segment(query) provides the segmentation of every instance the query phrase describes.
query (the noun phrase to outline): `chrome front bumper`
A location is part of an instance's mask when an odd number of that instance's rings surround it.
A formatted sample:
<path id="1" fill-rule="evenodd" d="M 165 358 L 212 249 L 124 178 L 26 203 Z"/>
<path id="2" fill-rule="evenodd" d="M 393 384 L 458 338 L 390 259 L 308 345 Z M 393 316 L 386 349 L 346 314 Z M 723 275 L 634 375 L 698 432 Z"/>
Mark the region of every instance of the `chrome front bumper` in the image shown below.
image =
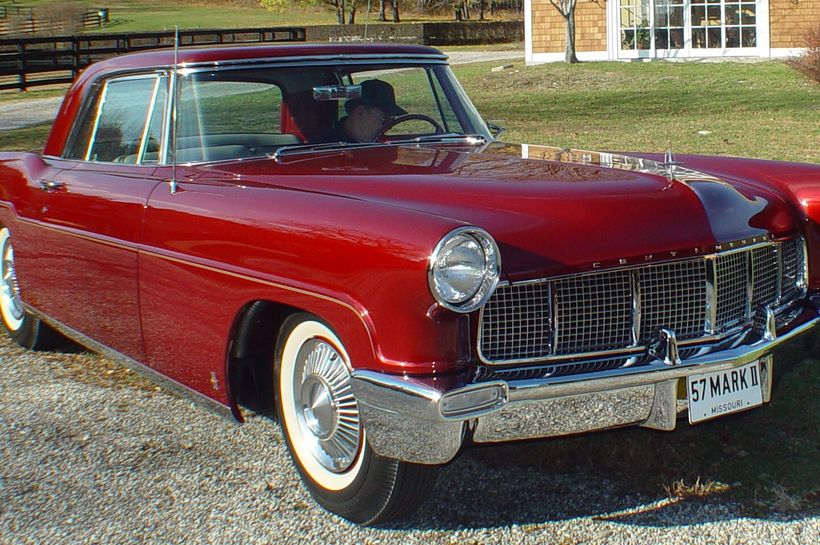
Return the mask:
<path id="1" fill-rule="evenodd" d="M 643 366 L 581 375 L 528 380 L 483 382 L 444 390 L 417 379 L 361 370 L 353 372 L 352 385 L 370 445 L 379 455 L 415 463 L 440 464 L 448 462 L 457 455 L 469 428 L 475 443 L 488 443 L 557 436 L 630 425 L 673 431 L 679 413 L 687 409 L 686 399 L 678 400 L 679 380 L 691 375 L 735 368 L 756 361 L 760 362 L 764 403 L 769 401 L 771 389 L 772 350 L 820 328 L 820 315 L 814 317 L 776 338 L 767 337 L 753 344 L 731 348 L 670 364 L 661 362 Z"/>

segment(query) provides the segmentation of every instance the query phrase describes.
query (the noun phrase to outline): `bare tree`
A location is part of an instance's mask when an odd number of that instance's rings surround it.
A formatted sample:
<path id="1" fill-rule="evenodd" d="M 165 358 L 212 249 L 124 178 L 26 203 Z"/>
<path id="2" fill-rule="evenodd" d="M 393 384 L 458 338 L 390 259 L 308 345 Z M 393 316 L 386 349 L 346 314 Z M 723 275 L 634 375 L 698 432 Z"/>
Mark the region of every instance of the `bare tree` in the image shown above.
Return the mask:
<path id="1" fill-rule="evenodd" d="M 565 20 L 566 26 L 566 39 L 565 62 L 570 63 L 578 63 L 575 47 L 575 11 L 577 0 L 550 0 L 550 2 Z"/>
<path id="2" fill-rule="evenodd" d="M 379 11 L 378 20 L 382 22 L 386 21 L 386 4 L 385 0 L 379 0 Z"/>
<path id="3" fill-rule="evenodd" d="M 392 12 L 392 22 L 396 23 L 400 23 L 399 10 L 399 0 L 391 0 Z"/>

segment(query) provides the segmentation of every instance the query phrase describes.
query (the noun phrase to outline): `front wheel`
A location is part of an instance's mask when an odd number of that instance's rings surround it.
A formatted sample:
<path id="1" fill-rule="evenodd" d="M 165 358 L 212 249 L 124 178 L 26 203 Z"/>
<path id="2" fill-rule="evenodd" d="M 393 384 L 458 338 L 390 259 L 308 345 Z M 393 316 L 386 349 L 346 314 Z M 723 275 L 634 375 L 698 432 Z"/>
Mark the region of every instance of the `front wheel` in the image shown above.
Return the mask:
<path id="1" fill-rule="evenodd" d="M 299 314 L 289 318 L 282 327 L 275 360 L 277 383 L 277 408 L 281 425 L 292 458 L 305 486 L 320 505 L 332 512 L 357 523 L 372 524 L 400 517 L 415 510 L 430 492 L 434 481 L 435 467 L 407 463 L 379 456 L 368 445 L 356 401 L 351 391 L 349 358 L 339 339 L 329 328 L 311 315 Z"/>
<path id="2" fill-rule="evenodd" d="M 14 262 L 14 252 L 11 242 L 11 236 L 8 228 L 4 227 L 0 231 L 0 257 L 2 261 L 2 276 L 0 276 L 0 313 L 3 319 L 3 325 L 10 338 L 19 345 L 31 349 L 44 350 L 54 347 L 59 339 L 59 335 L 43 322 L 26 311 L 21 298 Z"/>

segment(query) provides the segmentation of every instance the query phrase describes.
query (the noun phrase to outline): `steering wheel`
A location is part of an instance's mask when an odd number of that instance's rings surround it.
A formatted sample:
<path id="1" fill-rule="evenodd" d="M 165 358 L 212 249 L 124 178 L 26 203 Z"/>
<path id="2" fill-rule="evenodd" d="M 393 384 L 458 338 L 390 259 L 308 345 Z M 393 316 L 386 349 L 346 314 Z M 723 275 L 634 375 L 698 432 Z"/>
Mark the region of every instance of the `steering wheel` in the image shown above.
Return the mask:
<path id="1" fill-rule="evenodd" d="M 436 120 L 429 116 L 424 114 L 405 114 L 393 118 L 386 122 L 382 127 L 379 132 L 373 139 L 377 140 L 384 136 L 385 133 L 394 127 L 402 123 L 409 121 L 418 120 L 426 122 L 433 126 L 436 134 L 444 133 L 444 131 L 440 124 Z"/>

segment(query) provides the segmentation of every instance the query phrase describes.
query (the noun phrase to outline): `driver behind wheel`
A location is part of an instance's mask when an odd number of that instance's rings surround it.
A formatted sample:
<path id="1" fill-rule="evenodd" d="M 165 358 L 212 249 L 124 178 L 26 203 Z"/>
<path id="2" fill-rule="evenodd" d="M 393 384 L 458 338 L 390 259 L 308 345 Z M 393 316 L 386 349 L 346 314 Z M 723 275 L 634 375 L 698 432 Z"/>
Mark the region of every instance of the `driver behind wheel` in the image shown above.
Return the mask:
<path id="1" fill-rule="evenodd" d="M 407 112 L 396 104 L 394 89 L 388 82 L 376 79 L 361 82 L 361 97 L 348 100 L 344 104 L 346 116 L 340 119 L 321 141 L 326 142 L 373 142 L 381 131 L 394 117 L 407 114 Z"/>

